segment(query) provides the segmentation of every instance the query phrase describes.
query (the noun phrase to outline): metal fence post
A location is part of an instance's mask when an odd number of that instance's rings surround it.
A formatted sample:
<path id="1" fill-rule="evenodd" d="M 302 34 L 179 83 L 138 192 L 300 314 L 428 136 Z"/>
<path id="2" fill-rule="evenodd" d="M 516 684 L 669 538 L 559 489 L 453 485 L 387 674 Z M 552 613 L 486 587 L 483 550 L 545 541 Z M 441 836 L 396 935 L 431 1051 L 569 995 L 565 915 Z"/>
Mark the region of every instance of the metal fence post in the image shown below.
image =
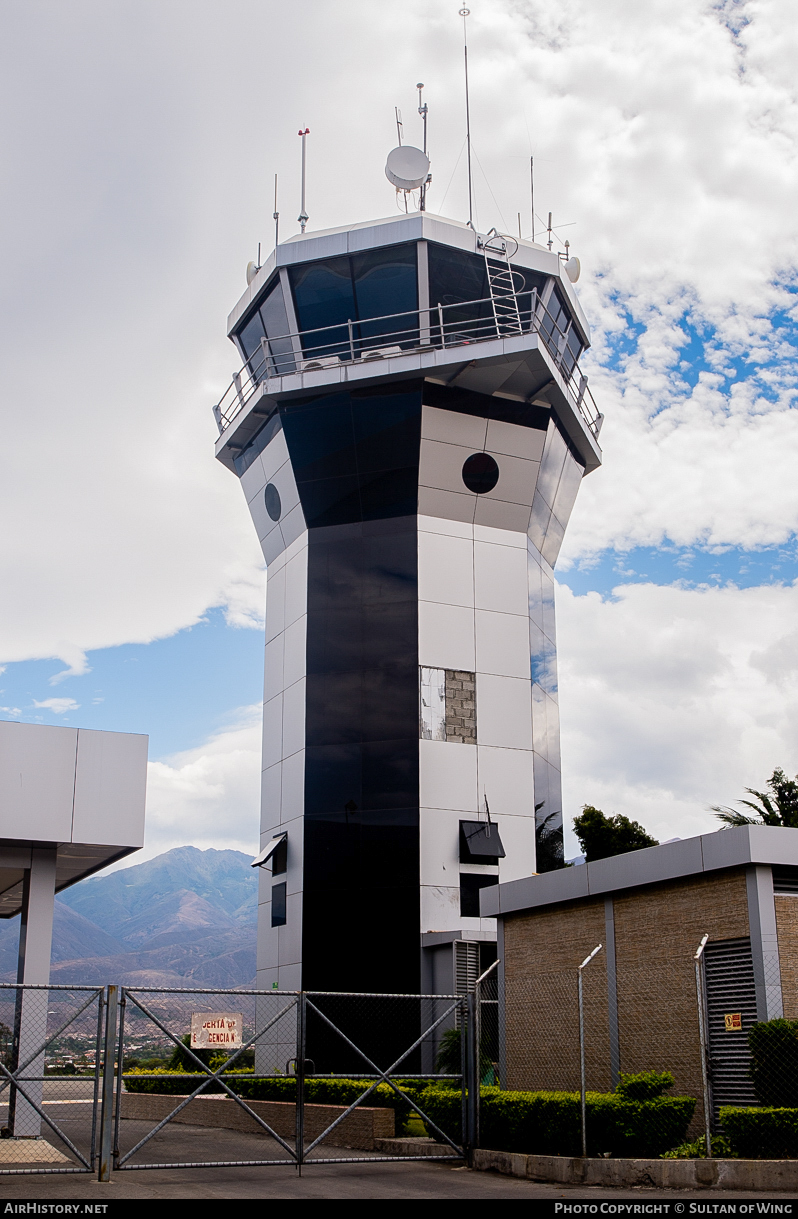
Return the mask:
<path id="1" fill-rule="evenodd" d="M 582 1140 L 582 1156 L 586 1158 L 587 1154 L 586 1121 L 586 1084 L 583 994 L 582 972 L 585 968 L 601 949 L 603 945 L 599 944 L 582 963 L 578 968 L 578 995 L 579 1017 L 580 1065 L 581 1132 Z"/>
<path id="2" fill-rule="evenodd" d="M 471 1165 L 473 1157 L 473 1151 L 478 1145 L 479 1097 L 478 1054 L 476 1031 L 476 1017 L 477 997 L 475 991 L 471 991 L 467 997 L 465 1030 L 466 1038 L 465 1069 L 466 1077 L 464 1081 L 467 1093 L 466 1108 L 467 1119 L 466 1140 L 467 1162 Z"/>
<path id="3" fill-rule="evenodd" d="M 707 1035 L 705 1021 L 705 1010 L 701 969 L 703 952 L 709 936 L 705 933 L 694 956 L 695 976 L 699 1026 L 699 1037 L 702 1077 L 703 1098 L 705 1125 L 706 1153 L 708 1158 L 712 1158 L 711 1131 L 711 1112 L 709 1098 L 709 1086 L 707 1066 L 708 1056 Z"/>
<path id="4" fill-rule="evenodd" d="M 301 1176 L 304 1157 L 304 1091 L 306 1040 L 306 996 L 304 990 L 298 995 L 297 1006 L 297 1055 L 295 1063 L 296 1089 L 296 1150 L 298 1174 Z"/>
<path id="5" fill-rule="evenodd" d="M 100 1156 L 98 1181 L 108 1183 L 111 1177 L 112 1134 L 113 1128 L 115 1059 L 118 1001 L 118 985 L 108 985 L 106 995 L 106 1012 L 102 1086 L 102 1101 L 100 1139 Z"/>

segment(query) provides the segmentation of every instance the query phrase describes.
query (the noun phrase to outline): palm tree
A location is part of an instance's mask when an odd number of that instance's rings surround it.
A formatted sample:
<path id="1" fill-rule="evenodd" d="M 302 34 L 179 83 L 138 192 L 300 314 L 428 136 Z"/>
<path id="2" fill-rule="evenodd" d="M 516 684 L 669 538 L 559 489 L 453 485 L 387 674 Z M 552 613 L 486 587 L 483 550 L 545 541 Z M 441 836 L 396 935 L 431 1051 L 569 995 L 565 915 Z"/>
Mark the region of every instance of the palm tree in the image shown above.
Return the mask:
<path id="1" fill-rule="evenodd" d="M 776 768 L 767 783 L 768 792 L 760 792 L 750 788 L 745 789 L 748 794 L 755 797 L 757 802 L 749 800 L 735 801 L 752 810 L 755 816 L 723 806 L 711 806 L 711 809 L 724 824 L 723 828 L 754 824 L 760 824 L 779 827 L 798 828 L 798 782 L 788 778 L 781 768 Z"/>

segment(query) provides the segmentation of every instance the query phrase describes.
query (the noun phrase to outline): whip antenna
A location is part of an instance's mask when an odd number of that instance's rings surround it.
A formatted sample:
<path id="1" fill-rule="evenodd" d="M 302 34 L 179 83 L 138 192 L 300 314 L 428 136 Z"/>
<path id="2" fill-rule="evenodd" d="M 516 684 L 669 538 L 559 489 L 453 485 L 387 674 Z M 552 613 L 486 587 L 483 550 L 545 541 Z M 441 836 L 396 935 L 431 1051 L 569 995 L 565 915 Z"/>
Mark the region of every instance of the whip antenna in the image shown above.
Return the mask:
<path id="1" fill-rule="evenodd" d="M 466 114 L 466 129 L 468 186 L 469 214 L 468 224 L 473 230 L 473 198 L 472 175 L 469 92 L 467 42 L 467 18 L 470 14 L 470 10 L 465 6 L 458 11 L 463 19 L 464 53 L 465 92 Z"/>
<path id="2" fill-rule="evenodd" d="M 301 210 L 298 220 L 301 226 L 301 232 L 304 234 L 307 222 L 309 218 L 306 212 L 305 196 L 306 180 L 306 136 L 310 133 L 310 129 L 307 128 L 298 132 L 302 140 L 301 163 Z"/>

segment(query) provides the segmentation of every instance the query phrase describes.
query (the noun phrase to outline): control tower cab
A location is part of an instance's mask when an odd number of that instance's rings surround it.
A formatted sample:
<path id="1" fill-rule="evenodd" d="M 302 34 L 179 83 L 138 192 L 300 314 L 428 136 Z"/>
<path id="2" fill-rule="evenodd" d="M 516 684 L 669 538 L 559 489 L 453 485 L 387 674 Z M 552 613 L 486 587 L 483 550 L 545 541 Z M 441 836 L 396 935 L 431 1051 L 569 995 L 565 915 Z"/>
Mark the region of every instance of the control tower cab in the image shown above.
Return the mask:
<path id="1" fill-rule="evenodd" d="M 480 917 L 480 889 L 562 866 L 562 821 L 553 570 L 582 477 L 600 466 L 600 416 L 578 363 L 591 337 L 570 278 L 577 268 L 540 245 L 494 234 L 481 235 L 465 224 L 421 212 L 287 239 L 256 272 L 229 319 L 229 334 L 244 363 L 215 411 L 220 433 L 215 455 L 240 479 L 268 568 L 266 623 L 258 979 L 259 988 L 453 994 L 496 956 L 496 920 Z"/>

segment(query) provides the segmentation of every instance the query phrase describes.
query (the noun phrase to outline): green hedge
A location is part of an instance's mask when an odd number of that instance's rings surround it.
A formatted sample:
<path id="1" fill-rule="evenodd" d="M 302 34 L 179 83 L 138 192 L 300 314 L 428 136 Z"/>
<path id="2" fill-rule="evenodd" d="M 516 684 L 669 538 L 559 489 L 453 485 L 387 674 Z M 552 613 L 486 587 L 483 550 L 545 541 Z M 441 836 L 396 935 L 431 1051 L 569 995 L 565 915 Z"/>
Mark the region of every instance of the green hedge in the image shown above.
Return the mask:
<path id="1" fill-rule="evenodd" d="M 742 1158 L 789 1159 L 798 1158 L 798 1108 L 774 1108 L 722 1106 L 719 1111 L 720 1122 L 730 1145 L 736 1154 Z"/>
<path id="2" fill-rule="evenodd" d="M 482 1088 L 481 1093 L 480 1126 L 481 1146 L 495 1150 L 540 1154 L 581 1155 L 581 1113 L 579 1093 L 551 1092 L 528 1093 L 503 1091 L 497 1088 Z M 683 1142 L 697 1102 L 691 1097 L 658 1097 L 643 1101 L 630 1100 L 616 1094 L 586 1093 L 588 1155 L 609 1152 L 614 1156 L 653 1157 Z M 459 1142 L 461 1125 L 461 1099 L 459 1091 L 432 1086 L 421 1095 L 421 1106 L 449 1137 Z"/>
<path id="3" fill-rule="evenodd" d="M 748 1042 L 751 1055 L 750 1073 L 757 1096 L 762 1105 L 771 1108 L 791 1108 L 798 1105 L 798 1021 L 780 1018 L 754 1023 L 748 1034 Z"/>
<path id="4" fill-rule="evenodd" d="M 243 1099 L 280 1101 L 296 1103 L 296 1081 L 294 1077 L 278 1076 L 255 1076 L 253 1071 L 245 1071 L 225 1073 L 225 1078 L 231 1088 Z M 165 1069 L 126 1071 L 124 1082 L 127 1092 L 150 1093 L 183 1096 L 193 1091 L 201 1081 L 202 1076 L 192 1073 Z M 347 1107 L 369 1088 L 371 1081 L 318 1077 L 310 1077 L 305 1080 L 305 1101 L 312 1104 L 326 1104 Z M 368 1096 L 367 1107 L 394 1109 L 396 1135 L 403 1133 L 408 1119 L 416 1113 L 388 1084 L 381 1084 Z M 428 1080 L 397 1080 L 396 1084 L 418 1104 L 420 1097 L 428 1087 Z M 219 1083 L 211 1083 L 204 1090 L 204 1094 L 217 1094 L 226 1092 Z"/>

